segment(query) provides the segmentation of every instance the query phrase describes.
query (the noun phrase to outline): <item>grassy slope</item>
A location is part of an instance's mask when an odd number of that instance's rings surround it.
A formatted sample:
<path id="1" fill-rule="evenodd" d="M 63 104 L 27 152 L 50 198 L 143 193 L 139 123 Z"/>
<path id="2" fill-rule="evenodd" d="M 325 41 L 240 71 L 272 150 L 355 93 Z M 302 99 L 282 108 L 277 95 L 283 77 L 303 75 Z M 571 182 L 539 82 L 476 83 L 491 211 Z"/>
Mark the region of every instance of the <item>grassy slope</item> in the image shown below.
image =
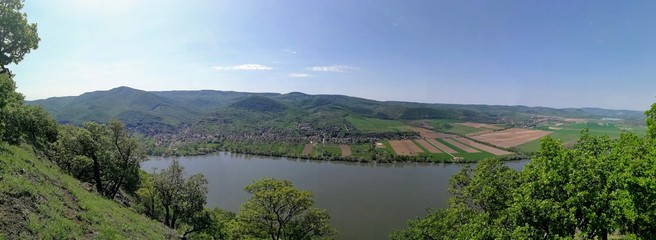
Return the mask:
<path id="1" fill-rule="evenodd" d="M 38 160 L 30 150 L 0 143 L 0 239 L 99 239 L 165 239 L 175 237 L 175 233 L 160 223 L 139 214 L 111 200 L 106 199 L 94 193 L 87 191 L 79 181 L 68 175 L 61 172 L 57 166 L 45 160 Z"/>

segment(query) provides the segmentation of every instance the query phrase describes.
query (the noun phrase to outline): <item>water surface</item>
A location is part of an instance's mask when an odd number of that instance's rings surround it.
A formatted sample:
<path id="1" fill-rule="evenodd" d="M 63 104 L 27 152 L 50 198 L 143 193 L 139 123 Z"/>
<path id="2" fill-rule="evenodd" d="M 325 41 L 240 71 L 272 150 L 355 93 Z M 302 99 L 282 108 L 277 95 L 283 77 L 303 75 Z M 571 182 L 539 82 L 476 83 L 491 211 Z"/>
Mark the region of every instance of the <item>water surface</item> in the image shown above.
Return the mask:
<path id="1" fill-rule="evenodd" d="M 246 155 L 221 152 L 209 155 L 177 158 L 189 174 L 203 173 L 209 182 L 209 191 L 207 201 L 208 207 L 217 207 L 237 212 L 240 206 L 249 196 L 242 188 L 259 178 L 268 177 L 291 180 L 297 188 L 313 192 L 316 206 L 327 209 L 331 217 L 332 225 L 339 230 L 338 239 L 385 239 L 392 230 L 404 227 L 408 219 L 425 216 L 427 208 L 445 207 L 449 195 L 447 191 L 449 178 L 463 166 L 459 164 L 434 164 L 412 163 L 380 164 L 367 164 L 305 160 Z M 143 169 L 151 173 L 154 168 L 160 169 L 168 167 L 172 158 L 153 158 L 141 164 Z M 508 162 L 508 165 L 516 169 L 522 168 L 526 161 Z"/>

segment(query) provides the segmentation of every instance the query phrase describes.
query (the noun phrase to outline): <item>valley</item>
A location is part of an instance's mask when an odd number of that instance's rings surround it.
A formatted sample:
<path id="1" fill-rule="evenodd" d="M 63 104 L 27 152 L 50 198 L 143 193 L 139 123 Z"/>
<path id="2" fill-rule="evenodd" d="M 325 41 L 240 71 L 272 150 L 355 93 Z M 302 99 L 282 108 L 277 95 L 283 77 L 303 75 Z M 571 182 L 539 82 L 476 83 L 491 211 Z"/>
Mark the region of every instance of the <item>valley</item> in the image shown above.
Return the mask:
<path id="1" fill-rule="evenodd" d="M 550 136 L 570 145 L 576 141 L 581 130 L 587 128 L 594 135 L 607 135 L 617 138 L 622 131 L 645 133 L 644 117 L 640 111 L 592 109 L 558 109 L 539 107 L 443 104 L 400 102 L 384 102 L 340 95 L 312 95 L 295 92 L 286 94 L 270 93 L 251 93 L 209 90 L 148 92 L 121 86 L 112 90 L 92 92 L 73 97 L 62 97 L 33 101 L 28 103 L 44 107 L 61 123 L 79 125 L 87 121 L 106 122 L 112 119 L 119 119 L 145 143 L 150 155 L 167 156 L 199 155 L 220 151 L 270 156 L 363 162 L 394 162 L 403 161 L 426 162 L 473 162 L 492 157 L 510 160 L 526 158 L 538 149 L 540 138 Z"/>

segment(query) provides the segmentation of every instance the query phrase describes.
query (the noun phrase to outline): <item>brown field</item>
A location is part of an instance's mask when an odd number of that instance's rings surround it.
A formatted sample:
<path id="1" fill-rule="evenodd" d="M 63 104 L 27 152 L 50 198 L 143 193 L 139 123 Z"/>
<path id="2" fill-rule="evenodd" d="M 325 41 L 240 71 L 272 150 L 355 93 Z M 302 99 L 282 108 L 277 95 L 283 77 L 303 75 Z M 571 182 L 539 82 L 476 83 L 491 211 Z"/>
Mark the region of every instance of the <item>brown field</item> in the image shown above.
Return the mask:
<path id="1" fill-rule="evenodd" d="M 517 146 L 527 142 L 535 140 L 552 133 L 547 131 L 524 129 L 513 128 L 491 133 L 479 135 L 473 137 L 474 139 L 492 144 L 500 147 L 507 148 Z"/>
<path id="2" fill-rule="evenodd" d="M 501 127 L 490 124 L 481 123 L 465 122 L 463 123 L 455 123 L 455 124 L 472 127 L 476 128 L 489 129 L 493 130 L 500 129 Z"/>
<path id="3" fill-rule="evenodd" d="M 425 140 L 421 139 L 423 140 L 416 140 L 420 145 L 426 149 L 431 153 L 441 153 L 443 152 Z"/>
<path id="4" fill-rule="evenodd" d="M 346 157 L 351 156 L 352 152 L 351 154 L 351 148 L 347 145 L 342 144 L 341 146 L 340 144 L 341 153 L 342 157 Z"/>
<path id="5" fill-rule="evenodd" d="M 479 152 L 479 150 L 478 150 L 454 140 L 453 138 L 447 138 L 449 139 L 444 139 L 445 141 L 454 146 L 466 152 L 471 153 Z"/>
<path id="6" fill-rule="evenodd" d="M 418 154 L 416 153 L 420 153 L 424 151 L 416 145 L 414 144 L 412 140 L 390 140 L 389 142 L 392 147 L 394 151 L 397 155 L 408 155 L 413 156 Z"/>
<path id="7" fill-rule="evenodd" d="M 485 131 L 478 132 L 467 134 L 467 136 L 471 136 L 469 137 L 474 136 L 481 135 L 494 132 L 496 130 L 483 130 Z"/>
<path id="8" fill-rule="evenodd" d="M 503 155 L 514 154 L 511 152 L 496 148 L 485 145 L 466 138 L 458 137 L 460 138 L 455 138 L 455 140 L 462 143 L 476 148 L 481 150 L 498 156 Z"/>
<path id="9" fill-rule="evenodd" d="M 304 156 L 309 156 L 312 152 L 313 148 L 313 144 L 309 143 L 307 144 L 305 144 L 302 154 Z"/>
<path id="10" fill-rule="evenodd" d="M 420 134 L 420 136 L 426 138 L 431 139 L 440 138 L 457 137 L 457 135 L 443 133 L 435 132 L 434 131 L 422 128 L 413 127 L 412 129 Z"/>
<path id="11" fill-rule="evenodd" d="M 448 147 L 442 143 L 437 141 L 434 139 L 426 139 L 426 141 L 427 141 L 436 147 L 440 149 L 445 152 L 450 153 L 458 153 L 458 152 Z"/>

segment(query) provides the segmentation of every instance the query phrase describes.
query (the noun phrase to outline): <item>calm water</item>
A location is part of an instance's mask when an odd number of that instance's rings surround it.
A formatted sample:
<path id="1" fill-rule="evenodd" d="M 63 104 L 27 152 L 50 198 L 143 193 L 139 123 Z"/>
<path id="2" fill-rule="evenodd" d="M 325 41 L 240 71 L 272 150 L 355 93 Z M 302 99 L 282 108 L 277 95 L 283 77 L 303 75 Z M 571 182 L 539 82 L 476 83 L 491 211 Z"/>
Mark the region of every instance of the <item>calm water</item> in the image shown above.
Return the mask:
<path id="1" fill-rule="evenodd" d="M 449 178 L 464 165 L 454 164 L 430 164 L 408 163 L 386 164 L 365 164 L 338 162 L 329 162 L 278 158 L 227 153 L 217 153 L 212 155 L 177 158 L 186 169 L 187 173 L 203 173 L 209 182 L 209 190 L 207 202 L 208 207 L 217 207 L 237 212 L 240 205 L 250 196 L 241 189 L 256 179 L 267 177 L 291 180 L 297 188 L 314 192 L 316 206 L 327 209 L 332 218 L 332 225 L 339 230 L 338 239 L 385 239 L 392 230 L 404 227 L 407 220 L 426 214 L 426 209 L 444 207 L 449 196 L 447 191 Z M 172 158 L 153 158 L 141 164 L 143 169 L 151 173 L 154 168 L 160 169 L 168 167 Z M 512 168 L 520 169 L 527 161 L 508 162 Z"/>

